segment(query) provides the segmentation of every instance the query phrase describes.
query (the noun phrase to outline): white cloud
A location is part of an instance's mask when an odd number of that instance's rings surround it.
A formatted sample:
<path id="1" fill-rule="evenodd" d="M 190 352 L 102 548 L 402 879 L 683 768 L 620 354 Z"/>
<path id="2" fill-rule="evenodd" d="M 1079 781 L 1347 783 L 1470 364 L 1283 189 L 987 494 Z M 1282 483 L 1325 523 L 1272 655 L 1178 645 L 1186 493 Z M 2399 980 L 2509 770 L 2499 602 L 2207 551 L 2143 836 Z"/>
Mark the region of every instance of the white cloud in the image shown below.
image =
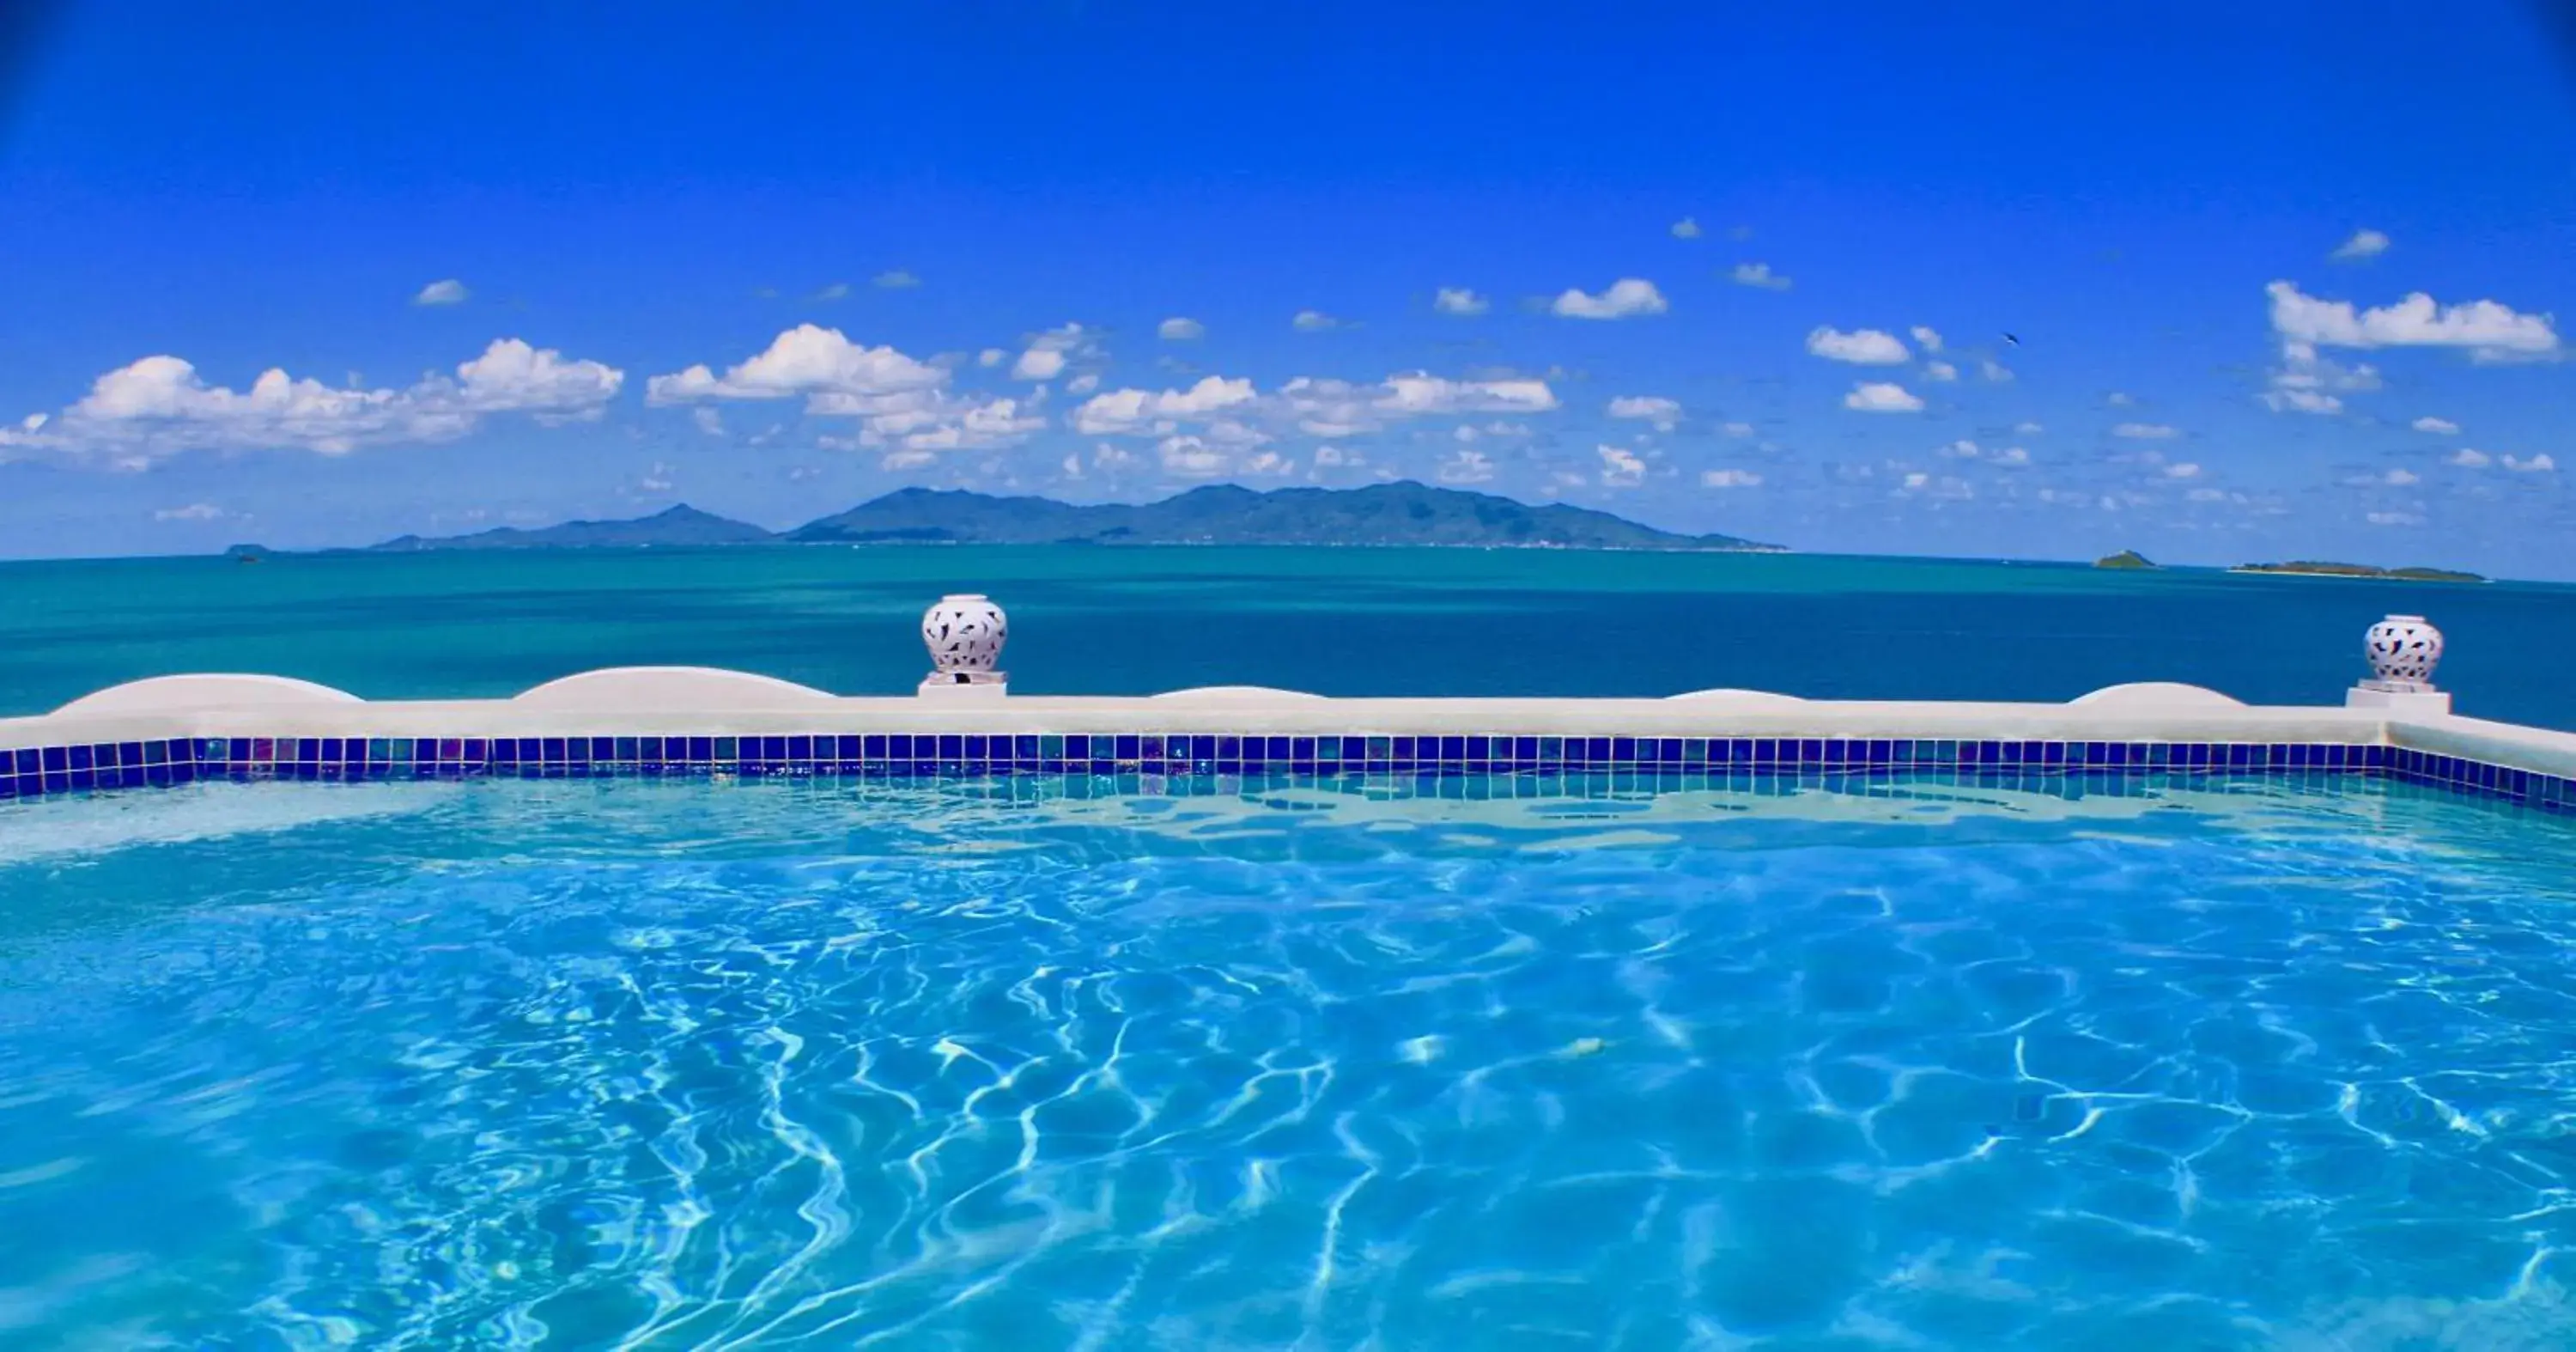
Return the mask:
<path id="1" fill-rule="evenodd" d="M 725 431 L 719 411 L 711 407 L 701 406 L 692 410 L 692 420 L 700 431 L 710 436 L 723 436 Z"/>
<path id="2" fill-rule="evenodd" d="M 1702 228 L 1694 217 L 1686 217 L 1672 224 L 1669 231 L 1673 237 L 1683 239 L 1697 239 L 1703 234 Z"/>
<path id="3" fill-rule="evenodd" d="M 1993 463 L 2011 466 L 2021 466 L 2030 464 L 2030 455 L 2024 447 L 2012 446 L 1993 452 L 1990 458 Z"/>
<path id="4" fill-rule="evenodd" d="M 1975 459 L 1981 455 L 1981 448 L 1973 440 L 1959 439 L 1937 449 L 1936 453 L 1948 458 L 1967 459 Z"/>
<path id="5" fill-rule="evenodd" d="M 1320 311 L 1307 309 L 1298 312 L 1292 319 L 1292 327 L 1301 332 L 1318 332 L 1330 330 L 1340 326 L 1341 321 Z"/>
<path id="6" fill-rule="evenodd" d="M 2378 526 L 2415 526 L 2424 524 L 2424 519 L 2420 514 L 2398 511 L 2373 511 L 2365 514 L 2367 523 Z"/>
<path id="7" fill-rule="evenodd" d="M 640 491 L 648 493 L 668 493 L 674 486 L 675 466 L 658 461 L 653 463 L 639 480 L 637 486 Z"/>
<path id="8" fill-rule="evenodd" d="M 1908 331 L 1921 349 L 1928 353 L 1939 353 L 1943 347 L 1941 335 L 1932 327 L 1921 325 L 1914 325 Z"/>
<path id="9" fill-rule="evenodd" d="M 1285 457 L 1274 451 L 1262 451 L 1245 460 L 1240 467 L 1242 473 L 1257 476 L 1281 476 L 1293 474 L 1297 467 L 1293 458 Z"/>
<path id="10" fill-rule="evenodd" d="M 882 272 L 873 278 L 871 284 L 882 289 L 907 289 L 916 288 L 923 285 L 918 277 L 906 270 L 895 269 Z"/>
<path id="11" fill-rule="evenodd" d="M 427 284 L 414 296 L 412 303 L 417 306 L 430 307 L 452 306 L 462 304 L 470 298 L 470 290 L 458 279 L 444 279 Z"/>
<path id="12" fill-rule="evenodd" d="M 1205 327 L 1201 322 L 1191 318 L 1176 316 L 1164 319 L 1157 327 L 1157 336 L 1166 341 L 1193 341 L 1202 338 L 1205 333 Z"/>
<path id="13" fill-rule="evenodd" d="M 1764 480 L 1759 473 L 1741 469 L 1727 468 L 1704 471 L 1700 477 L 1700 481 L 1704 487 L 1725 489 L 1758 487 Z"/>
<path id="14" fill-rule="evenodd" d="M 2112 407 L 2133 407 L 2136 401 L 2133 396 L 2121 391 L 2113 391 L 2105 396 L 2105 403 Z"/>
<path id="15" fill-rule="evenodd" d="M 1980 370 L 1982 377 L 1989 382 L 1998 383 L 2010 382 L 2016 378 L 2014 372 L 1991 359 L 1980 359 Z"/>
<path id="16" fill-rule="evenodd" d="M 598 362 L 565 359 L 560 352 L 502 338 L 448 376 L 432 375 L 401 389 L 334 388 L 271 368 L 243 391 L 206 384 L 188 361 L 172 356 L 150 356 L 98 377 L 87 396 L 56 417 L 30 417 L 15 431 L 0 431 L 0 448 L 21 447 L 103 458 L 117 467 L 135 468 L 183 451 L 203 449 L 299 449 L 332 456 L 370 445 L 447 441 L 471 433 L 487 415 L 524 413 L 551 424 L 596 418 L 621 387 L 625 373 Z"/>
<path id="17" fill-rule="evenodd" d="M 2161 471 L 2164 477 L 2175 479 L 2189 479 L 2198 477 L 2201 473 L 2201 465 L 2189 462 L 2180 462 L 2164 465 Z"/>
<path id="18" fill-rule="evenodd" d="M 1652 282 L 1641 279 L 1628 278 L 1616 281 L 1602 293 L 1595 295 L 1571 288 L 1558 295 L 1550 305 L 1551 312 L 1562 317 L 1607 320 L 1665 313 L 1669 307 L 1666 300 Z"/>
<path id="19" fill-rule="evenodd" d="M 2464 447 L 2457 450 L 2446 461 L 2455 466 L 2474 469 L 2484 469 L 2494 462 L 2487 453 L 2471 448 Z"/>
<path id="20" fill-rule="evenodd" d="M 1785 275 L 1776 273 L 1767 262 L 1751 261 L 1737 264 L 1728 275 L 1735 284 L 1756 288 L 1783 291 L 1793 287 L 1793 279 Z"/>
<path id="21" fill-rule="evenodd" d="M 1862 365 L 1896 365 L 1910 360 L 1912 355 L 1900 340 L 1888 333 L 1872 329 L 1864 329 L 1846 333 L 1827 326 L 1821 326 L 1811 331 L 1806 341 L 1806 349 L 1810 354 L 1829 360 Z"/>
<path id="22" fill-rule="evenodd" d="M 1097 389 L 1100 383 L 1100 377 L 1094 373 L 1083 373 L 1066 382 L 1065 389 L 1068 394 L 1079 396 L 1088 395 Z"/>
<path id="23" fill-rule="evenodd" d="M 863 412 L 853 402 L 884 401 L 941 388 L 949 377 L 939 367 L 913 359 L 890 346 L 872 348 L 848 340 L 841 332 L 808 323 L 780 333 L 766 350 L 729 368 L 720 378 L 704 363 L 647 381 L 648 403 L 669 404 L 711 399 L 760 400 L 804 396 L 810 412 Z"/>
<path id="24" fill-rule="evenodd" d="M 1487 455 L 1473 450 L 1460 450 L 1440 463 L 1436 474 L 1441 482 L 1455 484 L 1471 484 L 1488 482 L 1494 477 L 1494 467 Z"/>
<path id="25" fill-rule="evenodd" d="M 2020 435 L 2042 435 L 2045 430 L 2044 426 L 2034 421 L 2023 421 L 2015 425 L 2014 432 Z"/>
<path id="26" fill-rule="evenodd" d="M 1724 423 L 1720 430 L 1727 436 L 1737 438 L 1747 438 L 1755 435 L 1757 430 L 1753 424 L 1738 421 Z"/>
<path id="27" fill-rule="evenodd" d="M 956 398 L 947 393 L 948 373 L 943 366 L 916 360 L 889 346 L 872 348 L 848 340 L 840 331 L 807 324 L 780 333 L 767 349 L 717 375 L 704 363 L 647 381 L 648 402 L 662 405 L 720 399 L 757 400 L 803 397 L 808 415 L 857 417 L 861 423 L 854 446 L 897 448 L 886 458 L 890 468 L 917 467 L 919 455 L 942 450 L 990 449 L 1017 443 L 1045 425 L 1043 420 L 1012 399 Z M 1076 325 L 1049 335 L 1049 339 L 1079 330 Z"/>
<path id="28" fill-rule="evenodd" d="M 1132 388 L 1099 393 L 1077 408 L 1072 416 L 1075 429 L 1086 434 L 1143 432 L 1155 430 L 1153 424 L 1203 419 L 1219 411 L 1248 403 L 1256 397 L 1250 379 L 1226 379 L 1211 374 L 1185 391 L 1167 390 L 1158 393 Z"/>
<path id="29" fill-rule="evenodd" d="M 2410 346 L 2463 347 L 2504 354 L 2543 354 L 2553 352 L 2560 346 L 2550 316 L 2519 313 L 2493 300 L 2479 300 L 2441 307 L 2427 293 L 2412 293 L 2392 305 L 2357 311 L 2352 303 L 2306 297 L 2288 280 L 2268 284 L 2273 329 L 2286 342 L 2331 347 L 2366 348 Z"/>
<path id="30" fill-rule="evenodd" d="M 2152 440 L 2171 439 L 2179 435 L 2178 429 L 2167 425 L 2132 422 L 2124 422 L 2110 429 L 2110 435 L 2127 439 Z"/>
<path id="31" fill-rule="evenodd" d="M 2389 235 L 2375 229 L 2363 228 L 2358 230 L 2331 253 L 2330 258 L 2336 261 L 2359 261 L 2374 258 L 2383 253 L 2391 246 Z"/>
<path id="32" fill-rule="evenodd" d="M 2296 411 L 2322 415 L 2340 414 L 2344 406 L 2338 392 L 2365 392 L 2378 389 L 2382 383 L 2377 369 L 2364 362 L 2348 367 L 2320 355 L 2313 344 L 2295 339 L 2282 342 L 2283 363 L 2270 374 L 2271 388 L 2260 397 L 2275 411 Z"/>
<path id="33" fill-rule="evenodd" d="M 1865 382 L 1857 385 L 1842 400 L 1845 409 L 1869 412 L 1916 412 L 1924 408 L 1924 401 L 1897 384 L 1886 382 Z"/>
<path id="34" fill-rule="evenodd" d="M 1164 439 L 1157 448 L 1163 469 L 1172 476 L 1188 478 L 1208 478 L 1222 474 L 1228 469 L 1228 459 L 1223 452 L 1209 446 L 1199 436 L 1175 435 Z"/>
<path id="35" fill-rule="evenodd" d="M 2420 476 L 2400 466 L 2386 471 L 2381 480 L 2384 484 L 2391 486 L 2411 486 L 2420 482 Z"/>
<path id="36" fill-rule="evenodd" d="M 998 348 L 987 348 L 978 353 L 978 364 L 987 368 L 997 367 L 1011 355 L 1006 350 Z"/>
<path id="37" fill-rule="evenodd" d="M 2456 435 L 2460 429 L 2457 424 L 2443 418 L 2427 415 L 2414 420 L 2410 425 L 2415 431 L 2444 435 Z"/>
<path id="38" fill-rule="evenodd" d="M 1312 455 L 1312 464 L 1318 468 L 1353 467 L 1366 464 L 1365 458 L 1358 453 L 1347 451 L 1343 448 L 1329 444 L 1317 446 Z"/>
<path id="39" fill-rule="evenodd" d="M 2509 471 L 2528 473 L 2542 473 L 2553 472 L 2556 468 L 2554 458 L 2543 452 L 2526 459 L 2507 454 L 2502 459 L 2502 464 Z"/>
<path id="40" fill-rule="evenodd" d="M 1027 380 L 1050 380 L 1063 372 L 1069 360 L 1094 358 L 1100 353 L 1095 336 L 1078 323 L 1070 323 L 1045 331 L 1031 338 L 1026 349 L 1013 366 L 1013 378 Z"/>
<path id="41" fill-rule="evenodd" d="M 1622 487 L 1635 486 L 1641 482 L 1645 472 L 1644 462 L 1634 453 L 1623 448 L 1603 444 L 1595 447 L 1602 465 L 1599 477 L 1601 484 L 1608 487 Z"/>
<path id="42" fill-rule="evenodd" d="M 1957 369 L 1949 363 L 1937 359 L 1925 362 L 1923 373 L 1926 379 L 1937 382 L 1951 382 L 1957 380 Z"/>
<path id="43" fill-rule="evenodd" d="M 1658 431 L 1669 431 L 1676 425 L 1682 411 L 1678 402 L 1669 398 L 1649 396 L 1623 396 L 1612 398 L 1607 407 L 1608 416 L 1615 419 L 1649 420 Z"/>
<path id="44" fill-rule="evenodd" d="M 1438 288 L 1433 307 L 1443 313 L 1460 316 L 1477 316 L 1486 313 L 1490 307 L 1488 299 L 1467 288 Z"/>
<path id="45" fill-rule="evenodd" d="M 2340 413 L 2344 405 L 2339 397 L 2311 390 L 2291 389 L 2267 391 L 2261 398 L 2275 411 L 2294 411 L 2325 415 Z"/>
<path id="46" fill-rule="evenodd" d="M 1133 453 L 1107 442 L 1095 444 L 1092 460 L 1093 466 L 1114 472 L 1135 464 L 1138 457 Z"/>
<path id="47" fill-rule="evenodd" d="M 219 507 L 204 503 L 193 503 L 186 506 L 156 510 L 153 514 L 155 521 L 206 522 L 225 518 L 229 514 Z"/>

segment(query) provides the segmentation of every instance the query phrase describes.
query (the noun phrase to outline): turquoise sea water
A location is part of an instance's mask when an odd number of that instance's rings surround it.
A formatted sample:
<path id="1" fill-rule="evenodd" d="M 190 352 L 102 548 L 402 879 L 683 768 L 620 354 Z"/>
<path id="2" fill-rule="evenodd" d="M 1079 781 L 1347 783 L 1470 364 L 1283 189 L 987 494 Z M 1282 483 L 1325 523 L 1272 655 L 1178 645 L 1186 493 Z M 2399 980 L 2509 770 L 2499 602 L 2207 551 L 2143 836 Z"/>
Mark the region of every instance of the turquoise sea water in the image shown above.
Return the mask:
<path id="1" fill-rule="evenodd" d="M 1982 789 L 1407 799 L 1282 785 L 1182 799 L 1007 788 L 616 782 L 221 786 L 0 808 L 0 1343 L 30 1347 L 450 1347 L 2208 1349 L 2539 1351 L 2576 1345 L 2576 1058 L 2576 834 L 2561 824 L 2397 788 L 2205 783 L 2086 798 Z"/>
<path id="2" fill-rule="evenodd" d="M 1720 685 L 1815 696 L 2060 700 L 2124 680 L 2200 682 L 2255 702 L 2335 702 L 2359 674 L 2362 630 L 2390 611 L 2427 613 L 2451 638 L 2442 678 L 2466 713 L 2564 728 L 2576 727 L 2576 588 L 2530 584 L 2450 586 L 2182 572 L 2110 573 L 2082 567 L 1821 557 L 1374 549 L 1096 549 L 1040 547 L 456 554 L 280 558 L 253 567 L 212 559 L 0 564 L 0 715 L 40 711 L 116 681 L 189 670 L 250 670 L 306 677 L 371 697 L 502 696 L 568 673 L 609 664 L 699 664 L 747 668 L 845 693 L 907 693 L 926 666 L 915 629 L 920 610 L 943 591 L 987 591 L 1011 609 L 1013 685 L 1022 692 L 1136 694 L 1200 684 L 1253 683 L 1339 694 L 1661 695 Z"/>

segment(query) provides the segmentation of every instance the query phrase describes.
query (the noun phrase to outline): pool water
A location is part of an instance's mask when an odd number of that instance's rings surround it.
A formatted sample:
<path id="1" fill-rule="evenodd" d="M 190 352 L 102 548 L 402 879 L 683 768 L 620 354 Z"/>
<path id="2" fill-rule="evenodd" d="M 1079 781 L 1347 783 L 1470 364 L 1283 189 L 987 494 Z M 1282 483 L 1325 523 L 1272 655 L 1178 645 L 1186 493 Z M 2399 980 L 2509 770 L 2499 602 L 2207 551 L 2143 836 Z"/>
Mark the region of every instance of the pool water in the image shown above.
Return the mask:
<path id="1" fill-rule="evenodd" d="M 2111 794 L 1917 786 L 1646 794 L 1471 785 L 1428 796 L 1283 785 L 1191 796 L 1085 796 L 1043 787 L 621 782 L 220 786 L 0 809 L 0 1347 L 1775 1348 L 2541 1349 L 2576 1346 L 2576 832 L 2565 823 L 2385 785 L 2210 781 Z"/>

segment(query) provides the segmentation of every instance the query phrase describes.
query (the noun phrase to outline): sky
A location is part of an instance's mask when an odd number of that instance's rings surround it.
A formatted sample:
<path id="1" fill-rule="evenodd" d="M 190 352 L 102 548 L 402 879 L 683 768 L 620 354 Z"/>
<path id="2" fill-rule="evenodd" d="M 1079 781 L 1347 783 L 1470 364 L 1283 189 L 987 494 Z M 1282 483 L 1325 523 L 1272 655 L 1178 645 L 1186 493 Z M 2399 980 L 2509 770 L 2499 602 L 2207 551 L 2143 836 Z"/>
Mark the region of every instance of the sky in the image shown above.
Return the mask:
<path id="1" fill-rule="evenodd" d="M 1345 486 L 1408 478 L 1824 551 L 2084 559 L 2130 547 L 2178 564 L 2316 557 L 2576 581 L 2576 364 L 2576 68 L 2576 23 L 2538 3 L 1461 6 L 1221 6 L 1087 0 L 762 4 L 729 21 L 702 4 L 215 5 L 72 0 L 0 24 L 0 558 L 330 546 L 695 507 L 783 528 L 907 485 L 1141 502 L 1203 483 Z"/>

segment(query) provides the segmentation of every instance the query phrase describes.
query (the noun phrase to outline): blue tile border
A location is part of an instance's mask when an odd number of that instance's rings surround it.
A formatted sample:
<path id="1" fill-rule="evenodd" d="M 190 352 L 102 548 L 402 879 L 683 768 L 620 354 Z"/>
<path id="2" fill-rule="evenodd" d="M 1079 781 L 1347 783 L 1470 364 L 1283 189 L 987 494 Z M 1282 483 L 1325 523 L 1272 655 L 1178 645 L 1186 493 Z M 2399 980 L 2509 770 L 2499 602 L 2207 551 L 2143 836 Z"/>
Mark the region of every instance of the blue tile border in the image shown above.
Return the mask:
<path id="1" fill-rule="evenodd" d="M 745 737 L 660 735 L 511 738 L 207 738 L 0 750 L 0 800 L 216 780 L 374 781 L 412 779 L 722 776 L 741 777 L 1169 776 L 1425 776 L 1602 773 L 1659 776 L 1958 774 L 1986 778 L 2321 774 L 2380 777 L 2576 815 L 2576 781 L 2414 750 L 2367 744 L 2002 741 L 1818 738 L 1698 738 L 1355 734 L 1342 736 L 1140 733 L 1110 734 L 815 734 Z"/>

